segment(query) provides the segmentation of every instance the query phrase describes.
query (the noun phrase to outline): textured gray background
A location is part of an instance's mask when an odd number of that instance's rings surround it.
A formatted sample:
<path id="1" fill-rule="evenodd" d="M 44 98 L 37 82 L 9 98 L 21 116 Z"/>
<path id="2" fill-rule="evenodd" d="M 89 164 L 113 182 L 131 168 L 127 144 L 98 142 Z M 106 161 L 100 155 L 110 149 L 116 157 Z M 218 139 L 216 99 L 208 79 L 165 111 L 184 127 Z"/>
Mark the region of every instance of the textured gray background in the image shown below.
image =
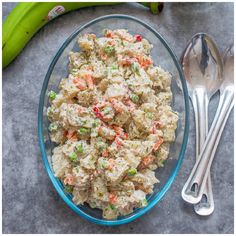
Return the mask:
<path id="1" fill-rule="evenodd" d="M 166 3 L 164 10 L 160 16 L 153 15 L 146 9 L 133 3 L 107 7 L 93 7 L 76 11 L 63 16 L 52 22 L 39 31 L 16 60 L 3 72 L 3 233 L 233 233 L 233 147 L 233 112 L 231 113 L 218 148 L 212 170 L 212 178 L 215 203 L 215 213 L 208 217 L 200 217 L 193 212 L 193 208 L 183 202 L 180 195 L 181 189 L 194 162 L 195 144 L 195 139 L 193 113 L 191 109 L 189 141 L 184 161 L 179 174 L 170 189 L 160 203 L 147 214 L 131 223 L 113 228 L 95 225 L 83 219 L 72 211 L 60 198 L 54 189 L 43 167 L 37 137 L 37 114 L 40 92 L 45 74 L 51 60 L 64 40 L 77 28 L 86 22 L 96 17 L 108 14 L 117 13 L 129 14 L 144 20 L 160 32 L 166 39 L 179 57 L 188 40 L 196 33 L 200 31 L 206 32 L 213 36 L 221 52 L 233 41 L 233 3 Z M 218 98 L 216 95 L 211 103 L 209 115 L 211 122 L 217 105 Z M 8 14 L 15 4 L 11 3 L 3 3 L 3 19 Z"/>

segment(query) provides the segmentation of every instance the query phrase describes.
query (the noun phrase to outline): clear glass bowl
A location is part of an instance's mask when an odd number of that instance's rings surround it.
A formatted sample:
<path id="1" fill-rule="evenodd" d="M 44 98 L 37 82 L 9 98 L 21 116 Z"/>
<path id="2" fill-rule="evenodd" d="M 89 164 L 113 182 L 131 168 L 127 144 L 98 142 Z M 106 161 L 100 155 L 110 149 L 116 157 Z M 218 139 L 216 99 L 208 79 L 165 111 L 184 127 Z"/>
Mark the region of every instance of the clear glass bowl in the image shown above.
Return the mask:
<path id="1" fill-rule="evenodd" d="M 103 225 L 117 225 L 127 223 L 139 217 L 148 211 L 159 202 L 170 187 L 178 172 L 182 162 L 187 144 L 189 127 L 189 108 L 187 88 L 181 67 L 175 55 L 168 45 L 164 38 L 155 30 L 150 26 L 138 19 L 127 15 L 107 15 L 93 20 L 76 30 L 63 44 L 53 59 L 50 65 L 44 81 L 41 93 L 38 114 L 38 134 L 40 147 L 44 164 L 47 172 L 55 188 L 58 193 L 70 208 L 83 217 L 95 223 Z M 102 32 L 104 28 L 116 29 L 120 28 L 128 29 L 131 34 L 142 34 L 153 46 L 152 55 L 155 65 L 159 65 L 173 75 L 172 82 L 173 101 L 172 104 L 173 109 L 179 113 L 179 117 L 178 126 L 176 132 L 176 140 L 171 146 L 168 160 L 163 168 L 159 168 L 156 172 L 156 176 L 160 180 L 160 184 L 156 184 L 153 193 L 147 197 L 148 204 L 145 208 L 135 209 L 133 213 L 119 218 L 115 220 L 107 220 L 103 218 L 100 210 L 90 208 L 87 204 L 77 206 L 71 201 L 72 196 L 64 192 L 62 184 L 59 179 L 54 176 L 51 164 L 51 158 L 54 145 L 50 140 L 48 130 L 48 126 L 49 122 L 46 115 L 46 110 L 49 105 L 47 94 L 50 90 L 58 91 L 58 85 L 61 79 L 68 76 L 68 55 L 70 51 L 80 51 L 76 42 L 77 37 L 85 33 L 95 33 L 98 37 L 102 36 Z M 173 196 L 173 203 L 175 200 L 175 196 Z"/>

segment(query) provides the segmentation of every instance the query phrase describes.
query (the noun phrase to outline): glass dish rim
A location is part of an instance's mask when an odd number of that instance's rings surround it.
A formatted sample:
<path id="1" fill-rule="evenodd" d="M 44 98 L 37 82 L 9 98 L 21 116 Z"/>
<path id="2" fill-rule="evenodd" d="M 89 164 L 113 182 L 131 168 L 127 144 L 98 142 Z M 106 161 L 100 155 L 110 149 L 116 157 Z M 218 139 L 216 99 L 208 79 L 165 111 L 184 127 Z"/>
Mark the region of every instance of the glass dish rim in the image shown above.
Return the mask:
<path id="1" fill-rule="evenodd" d="M 99 17 L 88 22 L 77 29 L 66 39 L 59 49 L 56 54 L 53 58 L 50 64 L 43 83 L 42 89 L 40 94 L 40 98 L 38 112 L 38 136 L 39 144 L 44 165 L 45 168 L 53 185 L 57 192 L 66 204 L 76 213 L 86 219 L 92 222 L 97 224 L 111 226 L 125 224 L 130 222 L 138 218 L 150 210 L 159 202 L 170 187 L 176 177 L 178 173 L 183 160 L 187 144 L 189 131 L 189 107 L 188 92 L 187 87 L 182 69 L 175 54 L 166 41 L 153 27 L 141 20 L 135 17 L 129 15 L 119 14 L 112 14 Z M 180 77 L 182 87 L 182 91 L 184 96 L 185 110 L 185 122 L 183 140 L 179 154 L 177 164 L 173 169 L 167 181 L 161 189 L 147 206 L 136 213 L 132 214 L 128 217 L 129 218 L 112 220 L 98 219 L 84 212 L 68 198 L 66 194 L 64 193 L 58 180 L 51 169 L 47 156 L 44 143 L 43 130 L 43 121 L 44 99 L 50 77 L 55 65 L 60 57 L 64 50 L 75 37 L 83 30 L 93 24 L 103 20 L 111 19 L 112 18 L 125 19 L 132 20 L 142 25 L 152 32 L 161 42 L 167 50 L 172 58 L 177 69 Z"/>

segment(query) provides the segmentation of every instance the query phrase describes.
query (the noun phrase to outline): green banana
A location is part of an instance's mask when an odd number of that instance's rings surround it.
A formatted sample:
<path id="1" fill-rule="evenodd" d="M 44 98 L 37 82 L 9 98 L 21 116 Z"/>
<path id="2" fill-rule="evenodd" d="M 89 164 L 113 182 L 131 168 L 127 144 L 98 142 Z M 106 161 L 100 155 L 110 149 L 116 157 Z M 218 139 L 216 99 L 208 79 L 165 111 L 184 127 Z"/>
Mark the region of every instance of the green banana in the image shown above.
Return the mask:
<path id="1" fill-rule="evenodd" d="M 58 16 L 66 13 L 73 10 L 86 7 L 92 6 L 107 5 L 111 5 L 118 4 L 118 2 L 22 2 L 17 5 L 7 17 L 3 24 L 2 33 L 2 64 L 4 68 L 14 60 L 16 56 L 20 53 L 27 43 L 36 32 L 47 23 Z M 163 4 L 159 3 L 140 3 L 145 6 L 149 7 L 154 14 L 159 13 L 160 6 Z"/>

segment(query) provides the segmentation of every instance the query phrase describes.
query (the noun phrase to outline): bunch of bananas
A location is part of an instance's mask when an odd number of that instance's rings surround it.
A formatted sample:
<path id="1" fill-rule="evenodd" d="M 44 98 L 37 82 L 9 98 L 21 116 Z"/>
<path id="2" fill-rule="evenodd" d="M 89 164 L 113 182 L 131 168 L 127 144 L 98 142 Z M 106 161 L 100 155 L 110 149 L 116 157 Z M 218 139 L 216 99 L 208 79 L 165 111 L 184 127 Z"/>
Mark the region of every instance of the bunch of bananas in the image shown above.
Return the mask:
<path id="1" fill-rule="evenodd" d="M 118 2 L 22 2 L 17 5 L 7 17 L 3 24 L 2 33 L 2 60 L 3 68 L 7 66 L 11 62 L 12 62 L 25 46 L 27 43 L 36 32 L 47 23 L 58 16 L 73 10 L 77 9 L 91 6 L 106 5 L 111 5 L 118 4 Z M 140 3 L 150 8 L 152 13 L 157 14 L 161 11 L 163 7 L 163 3 L 150 3 Z"/>

